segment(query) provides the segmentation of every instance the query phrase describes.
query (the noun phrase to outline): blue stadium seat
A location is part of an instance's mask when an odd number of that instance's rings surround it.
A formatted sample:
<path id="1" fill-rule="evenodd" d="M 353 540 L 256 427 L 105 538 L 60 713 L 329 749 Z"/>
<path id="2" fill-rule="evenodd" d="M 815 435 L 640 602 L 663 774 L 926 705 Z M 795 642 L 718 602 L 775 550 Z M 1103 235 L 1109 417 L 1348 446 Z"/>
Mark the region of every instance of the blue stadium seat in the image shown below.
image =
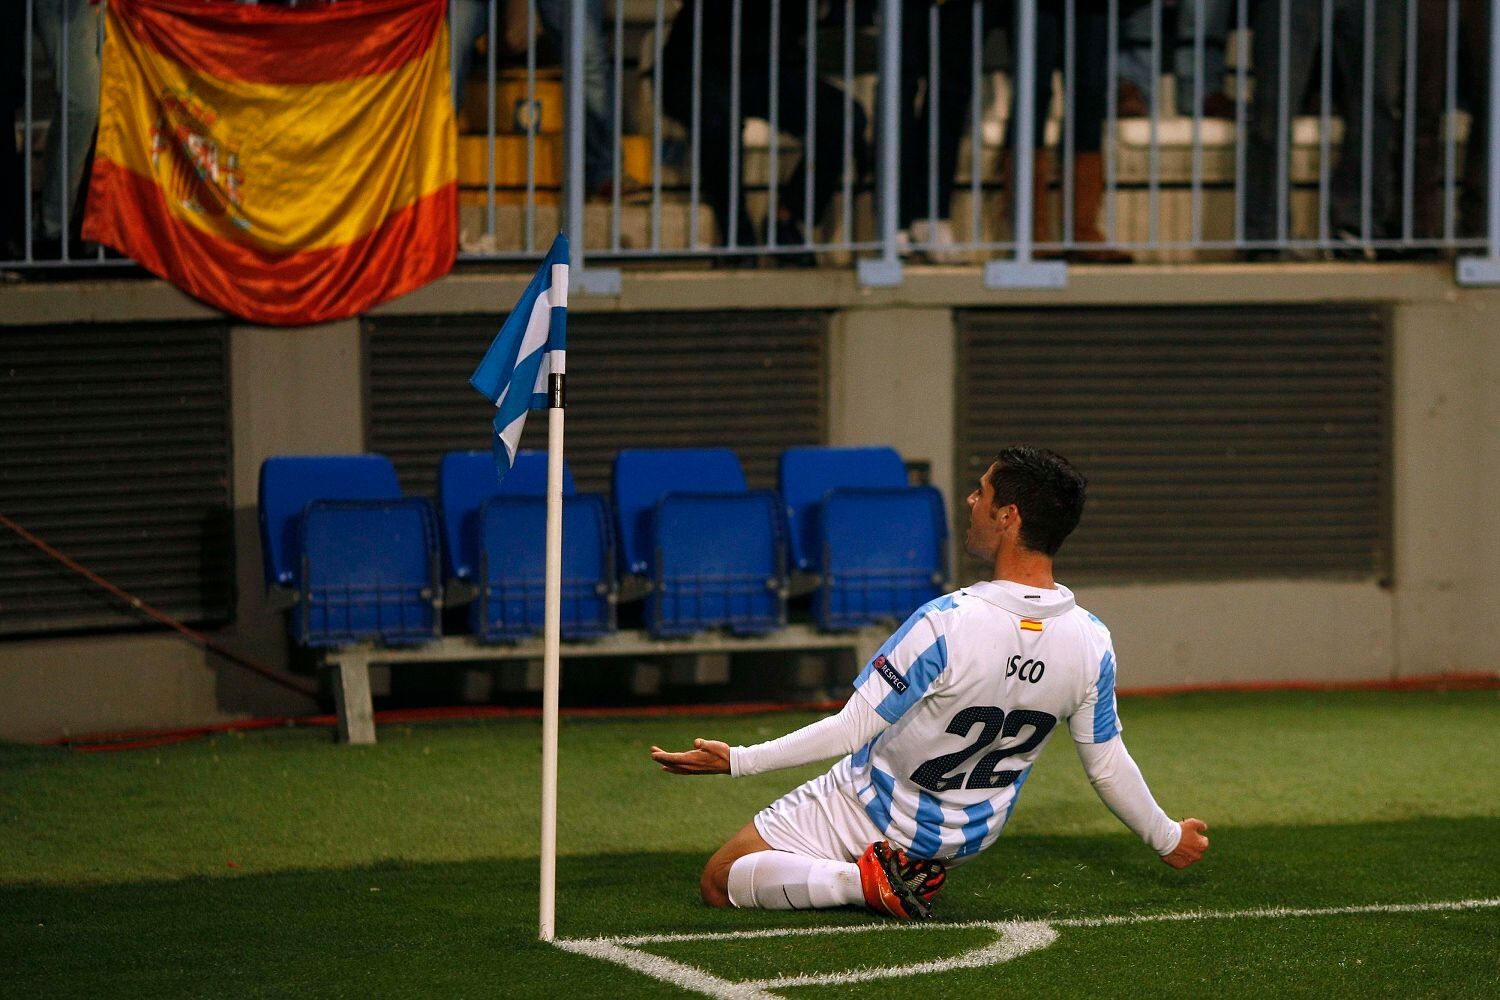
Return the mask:
<path id="1" fill-rule="evenodd" d="M 819 520 L 822 527 L 821 582 L 814 594 L 813 613 L 818 625 L 826 630 L 852 629 L 888 619 L 900 620 L 944 591 L 946 531 L 936 530 L 944 521 L 944 506 L 940 492 L 929 486 L 884 489 L 838 489 L 828 492 L 820 506 Z"/>
<path id="2" fill-rule="evenodd" d="M 537 635 L 543 629 L 546 519 L 546 496 L 498 494 L 484 501 L 478 517 L 481 539 L 477 579 L 480 593 L 469 609 L 473 633 L 483 641 L 512 641 Z M 614 632 L 613 551 L 606 500 L 599 494 L 564 495 L 560 623 L 561 636 L 569 640 L 594 638 Z"/>
<path id="3" fill-rule="evenodd" d="M 899 454 L 891 447 L 838 447 L 809 446 L 789 448 L 782 453 L 779 463 L 779 490 L 786 505 L 789 528 L 788 545 L 792 568 L 804 572 L 818 572 L 821 558 L 821 533 L 817 518 L 819 505 L 830 490 L 849 487 L 898 488 L 908 484 L 905 466 Z"/>
<path id="4" fill-rule="evenodd" d="M 644 612 L 649 630 L 657 636 L 681 636 L 723 626 L 743 635 L 774 631 L 785 623 L 785 577 L 780 500 L 768 491 L 749 492 L 738 460 L 729 449 L 628 449 L 618 453 L 612 470 L 622 573 L 650 579 Z"/>
<path id="5" fill-rule="evenodd" d="M 451 451 L 442 456 L 438 469 L 437 502 L 442 531 L 443 579 L 449 582 L 477 583 L 480 554 L 480 508 L 490 497 L 507 493 L 546 497 L 546 452 L 519 451 L 512 468 L 502 481 L 497 481 L 492 451 Z M 575 494 L 575 487 L 571 473 L 565 461 L 563 471 L 563 491 L 565 496 Z"/>
<path id="6" fill-rule="evenodd" d="M 402 494 L 393 465 L 385 456 L 376 454 L 318 456 L 278 456 L 267 459 L 261 466 L 259 486 L 259 514 L 265 581 L 268 589 L 278 587 L 295 589 L 300 586 L 301 554 L 300 544 L 301 520 L 306 506 L 313 500 L 398 499 Z"/>
<path id="7" fill-rule="evenodd" d="M 332 647 L 354 642 L 377 640 L 392 645 L 420 643 L 437 637 L 439 629 L 439 600 L 436 520 L 430 505 L 422 498 L 371 501 L 315 500 L 307 504 L 299 524 L 301 599 L 292 610 L 290 625 L 297 642 L 310 647 Z"/>
<path id="8" fill-rule="evenodd" d="M 804 447 L 784 451 L 779 468 L 779 483 L 790 526 L 791 552 L 796 568 L 819 575 L 813 601 L 814 617 L 820 627 L 831 630 L 855 628 L 891 619 L 903 619 L 914 609 L 942 592 L 946 563 L 947 525 L 942 497 L 934 488 L 908 486 L 904 462 L 892 448 Z"/>

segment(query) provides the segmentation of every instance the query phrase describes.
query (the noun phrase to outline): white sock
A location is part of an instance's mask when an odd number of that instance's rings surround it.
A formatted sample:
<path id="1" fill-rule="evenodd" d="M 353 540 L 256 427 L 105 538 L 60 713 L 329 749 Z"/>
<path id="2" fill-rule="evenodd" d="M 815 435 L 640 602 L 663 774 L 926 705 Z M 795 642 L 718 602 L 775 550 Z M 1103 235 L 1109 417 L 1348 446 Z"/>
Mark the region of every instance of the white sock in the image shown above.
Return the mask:
<path id="1" fill-rule="evenodd" d="M 748 854 L 736 860 L 729 871 L 727 885 L 729 899 L 735 907 L 793 910 L 863 904 L 864 899 L 858 866 L 852 863 L 816 859 L 781 851 L 772 850 Z"/>

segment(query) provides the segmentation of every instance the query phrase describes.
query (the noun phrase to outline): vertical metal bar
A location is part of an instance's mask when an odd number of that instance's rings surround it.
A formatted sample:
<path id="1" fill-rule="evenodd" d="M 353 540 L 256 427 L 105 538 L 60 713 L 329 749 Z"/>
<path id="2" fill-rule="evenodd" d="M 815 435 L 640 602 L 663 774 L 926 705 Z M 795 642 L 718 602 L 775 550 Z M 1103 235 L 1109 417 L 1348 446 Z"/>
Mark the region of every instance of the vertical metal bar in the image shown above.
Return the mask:
<path id="1" fill-rule="evenodd" d="M 730 152 L 729 201 L 726 246 L 733 247 L 738 245 L 739 206 L 741 197 L 740 186 L 740 166 L 743 125 L 741 119 L 741 54 L 742 0 L 733 0 L 731 34 Z"/>
<path id="2" fill-rule="evenodd" d="M 1458 9 L 1456 0 L 1449 0 L 1447 16 L 1447 43 L 1446 88 L 1444 112 L 1440 125 L 1444 135 L 1444 212 L 1443 235 L 1444 241 L 1451 244 L 1455 238 L 1456 192 L 1456 159 L 1454 117 L 1457 106 Z"/>
<path id="3" fill-rule="evenodd" d="M 1015 257 L 1018 262 L 1029 263 L 1033 256 L 1033 201 L 1034 113 L 1036 58 L 1036 0 L 1018 0 L 1016 7 L 1016 40 L 1013 62 L 1015 66 L 1016 112 L 1015 147 L 1013 153 L 1014 190 L 1012 195 L 1015 206 Z"/>
<path id="4" fill-rule="evenodd" d="M 1374 0 L 1365 0 L 1364 7 L 1361 116 L 1362 120 L 1360 209 L 1360 238 L 1366 246 L 1374 236 L 1372 213 L 1373 175 L 1373 128 L 1375 40 L 1375 14 Z M 1382 169 L 1390 169 L 1387 163 L 1381 165 Z"/>
<path id="5" fill-rule="evenodd" d="M 805 126 L 803 147 L 804 181 L 803 201 L 804 209 L 804 232 L 810 242 L 814 242 L 813 237 L 816 222 L 813 202 L 814 180 L 817 167 L 816 153 L 817 117 L 816 99 L 817 93 L 817 3 L 807 2 L 806 7 L 805 37 L 806 41 L 805 90 Z"/>
<path id="6" fill-rule="evenodd" d="M 689 246 L 696 250 L 700 245 L 700 232 L 699 227 L 700 199 L 702 102 L 702 0 L 692 0 L 694 6 L 692 44 L 692 72 L 689 201 Z M 660 171 L 653 170 L 653 197 L 657 196 L 660 185 Z M 660 62 L 661 43 L 657 42 L 653 65 Z M 658 92 L 660 88 L 659 80 L 653 85 Z"/>
<path id="7" fill-rule="evenodd" d="M 24 50 L 24 119 L 25 131 L 23 139 L 24 160 L 23 165 L 24 190 L 23 194 L 24 260 L 30 262 L 34 260 L 33 205 L 33 158 L 34 154 L 33 81 L 34 56 L 33 49 L 34 8 L 35 0 L 26 0 Z"/>
<path id="8" fill-rule="evenodd" d="M 1160 68 L 1162 24 L 1161 0 L 1151 0 L 1151 73 L 1149 93 L 1148 194 L 1147 242 L 1153 246 L 1159 241 L 1160 171 L 1160 143 L 1159 126 L 1161 73 Z"/>
<path id="9" fill-rule="evenodd" d="M 1488 187 L 1486 204 L 1487 216 L 1488 256 L 1492 262 L 1500 259 L 1500 193 L 1500 141 L 1500 0 L 1492 0 L 1489 13 L 1490 42 L 1489 46 L 1490 60 L 1489 95 L 1487 111 L 1489 121 L 1486 182 Z M 1471 147 L 1467 155 L 1472 156 L 1477 152 Z"/>
<path id="10" fill-rule="evenodd" d="M 1076 102 L 1074 98 L 1076 75 L 1075 53 L 1077 45 L 1076 0 L 1066 0 L 1064 11 L 1063 75 L 1064 101 L 1061 142 L 1062 162 L 1059 168 L 1061 180 L 1061 238 L 1064 246 L 1072 246 L 1075 223 L 1073 191 L 1075 182 L 1074 171 L 1076 160 Z"/>
<path id="11" fill-rule="evenodd" d="M 1202 3 L 1198 3 L 1195 9 L 1193 48 L 1193 69 L 1194 85 L 1191 99 L 1192 117 L 1191 183 L 1190 188 L 1190 241 L 1195 245 L 1202 242 L 1203 155 L 1202 136 L 1205 60 L 1206 9 Z M 1179 7 L 1179 17 L 1183 16 L 1185 5 Z"/>
<path id="12" fill-rule="evenodd" d="M 1278 38 L 1279 89 L 1277 96 L 1278 103 L 1277 176 L 1277 215 L 1276 236 L 1278 245 L 1285 246 L 1288 238 L 1288 210 L 1290 198 L 1290 89 L 1287 77 L 1290 66 L 1290 0 L 1279 0 L 1280 20 Z"/>
<path id="13" fill-rule="evenodd" d="M 58 60 L 60 121 L 56 123 L 61 141 L 59 162 L 61 167 L 60 202 L 60 258 L 68 261 L 70 254 L 69 242 L 71 225 L 70 213 L 72 198 L 69 139 L 69 51 L 71 47 L 71 12 L 69 3 L 62 3 L 61 8 L 61 32 L 54 56 Z M 49 144 L 53 139 L 49 133 Z"/>
<path id="14" fill-rule="evenodd" d="M 623 87 L 623 55 L 624 3 L 616 3 L 614 25 L 612 109 L 611 238 L 611 248 L 617 251 L 621 248 L 622 236 L 622 186 L 624 181 L 622 137 Z"/>
<path id="15" fill-rule="evenodd" d="M 663 80 L 662 57 L 664 46 L 664 0 L 656 0 L 654 18 L 652 71 L 653 75 L 652 148 L 651 234 L 650 241 L 653 251 L 661 248 L 662 214 L 662 133 L 663 107 L 662 88 Z M 621 16 L 619 11 L 623 4 L 617 2 L 617 17 Z"/>
<path id="16" fill-rule="evenodd" d="M 982 85 L 983 41 L 984 37 L 983 8 L 984 0 L 973 0 L 971 8 L 971 79 L 970 154 L 970 243 L 976 245 L 982 242 L 982 217 L 981 213 L 982 191 L 980 181 L 982 166 L 983 128 L 982 115 L 983 92 Z"/>
<path id="17" fill-rule="evenodd" d="M 1118 0 L 1108 0 L 1106 62 L 1107 84 L 1104 153 L 1105 185 L 1106 189 L 1105 220 L 1106 239 L 1111 243 L 1117 242 L 1117 177 L 1116 150 L 1118 142 L 1118 72 L 1119 20 Z"/>
<path id="18" fill-rule="evenodd" d="M 102 10 L 95 19 L 96 29 L 94 44 L 94 57 L 102 63 L 102 49 L 105 37 L 105 17 Z M 99 261 L 106 260 L 105 247 L 102 243 L 97 246 L 95 259 Z M 85 177 L 83 184 L 89 184 L 89 178 Z M 97 114 L 95 130 L 97 136 Z"/>
<path id="19" fill-rule="evenodd" d="M 900 120 L 898 110 L 901 88 L 900 42 L 901 38 L 901 0 L 882 0 L 882 36 L 879 111 L 881 125 L 879 138 L 880 234 L 883 263 L 893 266 L 897 261 L 897 246 L 896 237 L 898 226 Z"/>
<path id="20" fill-rule="evenodd" d="M 1331 189 L 1331 123 L 1332 117 L 1331 92 L 1332 65 L 1334 57 L 1332 45 L 1332 27 L 1333 21 L 1332 0 L 1323 0 L 1320 21 L 1320 117 L 1317 237 L 1319 245 L 1326 246 L 1330 243 L 1329 221 Z"/>
<path id="21" fill-rule="evenodd" d="M 768 145 L 767 212 L 765 228 L 767 246 L 773 249 L 776 245 L 776 225 L 779 197 L 780 170 L 779 159 L 780 138 L 779 105 L 779 46 L 781 5 L 779 0 L 770 0 L 768 51 L 768 122 L 769 126 Z"/>
<path id="22" fill-rule="evenodd" d="M 1404 85 L 1405 95 L 1403 122 L 1402 167 L 1402 209 L 1401 238 L 1405 243 L 1413 240 L 1414 220 L 1415 117 L 1416 113 L 1415 93 L 1417 84 L 1417 33 L 1419 8 L 1421 0 L 1408 0 L 1407 9 L 1405 73 Z"/>
<path id="23" fill-rule="evenodd" d="M 528 131 L 527 142 L 526 190 L 525 199 L 525 250 L 532 253 L 536 248 L 537 195 L 536 174 L 536 154 L 537 128 L 534 124 Z M 537 32 L 536 0 L 527 0 L 527 105 L 534 110 L 537 106 L 536 88 L 537 84 L 537 69 L 536 48 L 534 42 Z M 491 13 L 491 24 L 494 20 L 494 8 L 492 0 Z"/>
<path id="24" fill-rule="evenodd" d="M 487 196 L 486 233 L 493 242 L 497 229 L 496 188 L 496 141 L 495 128 L 498 30 L 497 0 L 490 0 L 488 7 L 486 66 L 487 82 Z M 528 148 L 533 142 L 540 122 L 533 121 L 528 127 Z M 536 109 L 534 99 L 529 99 L 528 105 L 529 113 Z"/>
<path id="25" fill-rule="evenodd" d="M 938 178 L 938 123 L 941 112 L 939 48 L 940 42 L 939 8 L 936 3 L 928 6 L 928 62 L 926 86 L 926 106 L 928 122 L 927 135 L 927 216 L 929 224 L 929 239 L 935 239 L 935 228 L 937 220 Z M 946 183 L 952 178 L 945 178 Z"/>
<path id="26" fill-rule="evenodd" d="M 1245 176 L 1247 85 L 1246 44 L 1248 29 L 1247 0 L 1238 0 L 1237 11 L 1236 56 L 1236 128 L 1234 202 L 1234 243 L 1240 244 L 1244 243 L 1244 182 Z"/>
<path id="27" fill-rule="evenodd" d="M 583 41 L 587 26 L 587 5 L 582 2 L 574 2 L 566 5 L 569 15 L 566 37 L 565 81 L 566 116 L 566 170 L 564 190 L 567 207 L 567 232 L 569 239 L 572 269 L 584 273 L 585 245 L 584 114 L 584 93 L 586 82 Z M 534 46 L 534 38 L 528 43 Z"/>
<path id="28" fill-rule="evenodd" d="M 854 0 L 845 0 L 844 10 L 843 95 L 843 135 L 842 160 L 844 164 L 842 197 L 843 203 L 842 231 L 846 243 L 853 244 L 855 236 L 853 226 L 853 188 L 854 180 L 852 167 L 853 151 L 853 87 L 854 65 Z"/>

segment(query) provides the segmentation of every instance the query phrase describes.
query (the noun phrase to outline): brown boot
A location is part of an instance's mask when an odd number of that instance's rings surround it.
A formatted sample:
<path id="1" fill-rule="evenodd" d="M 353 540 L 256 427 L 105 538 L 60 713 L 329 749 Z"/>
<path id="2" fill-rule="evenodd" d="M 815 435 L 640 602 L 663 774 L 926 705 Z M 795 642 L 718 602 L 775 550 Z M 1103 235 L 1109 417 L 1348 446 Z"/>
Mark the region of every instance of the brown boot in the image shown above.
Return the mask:
<path id="1" fill-rule="evenodd" d="M 1098 227 L 1098 218 L 1103 201 L 1105 187 L 1102 155 L 1098 151 L 1076 154 L 1074 172 L 1072 234 L 1075 244 L 1105 243 L 1105 237 Z M 1076 247 L 1067 255 L 1070 260 L 1081 263 L 1123 264 L 1133 262 L 1133 256 L 1122 251 L 1104 248 L 1090 249 Z"/>
<path id="2" fill-rule="evenodd" d="M 1034 243 L 1054 241 L 1050 220 L 1051 157 L 1045 150 L 1034 153 L 1032 183 L 1032 239 Z M 1016 188 L 1012 157 L 1006 152 L 1002 172 L 1002 182 L 1006 195 L 1014 235 L 1015 231 L 1016 205 L 1014 195 Z M 1054 250 L 1044 253 L 1035 253 L 1034 256 L 1057 256 Z"/>

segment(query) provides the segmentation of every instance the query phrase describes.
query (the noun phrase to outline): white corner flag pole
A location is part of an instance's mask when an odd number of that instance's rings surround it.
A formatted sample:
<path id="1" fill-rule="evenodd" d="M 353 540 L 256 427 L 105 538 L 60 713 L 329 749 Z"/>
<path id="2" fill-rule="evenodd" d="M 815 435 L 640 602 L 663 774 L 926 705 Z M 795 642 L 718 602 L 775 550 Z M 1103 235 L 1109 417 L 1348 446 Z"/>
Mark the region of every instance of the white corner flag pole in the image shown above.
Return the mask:
<path id="1" fill-rule="evenodd" d="M 544 652 L 539 930 L 540 941 L 551 942 L 555 935 L 555 900 L 560 663 L 560 606 L 563 500 L 562 496 L 563 468 L 565 351 L 552 351 L 548 389 L 548 464 L 544 617 Z M 568 265 L 555 263 L 552 268 L 550 295 L 552 308 L 568 306 Z"/>

